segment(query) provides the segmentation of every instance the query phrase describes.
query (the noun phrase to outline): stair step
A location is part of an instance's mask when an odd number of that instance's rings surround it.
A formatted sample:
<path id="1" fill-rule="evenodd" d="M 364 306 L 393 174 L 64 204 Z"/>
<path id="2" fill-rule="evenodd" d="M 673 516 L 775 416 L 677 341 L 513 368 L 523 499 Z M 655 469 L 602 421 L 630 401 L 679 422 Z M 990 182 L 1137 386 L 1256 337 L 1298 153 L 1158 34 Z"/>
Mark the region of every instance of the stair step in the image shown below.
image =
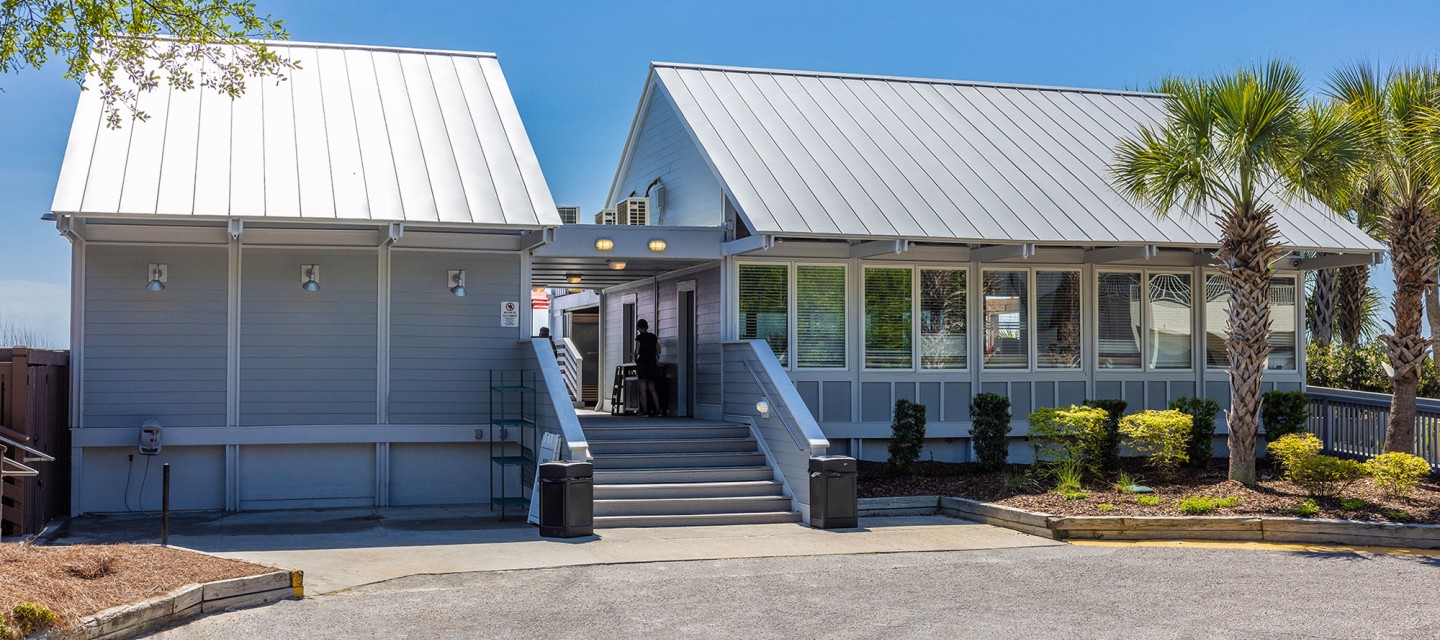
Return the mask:
<path id="1" fill-rule="evenodd" d="M 669 439 L 593 440 L 587 437 L 592 455 L 599 456 L 618 454 L 664 453 L 738 452 L 747 452 L 758 451 L 758 446 L 755 440 L 748 437 L 742 438 Z"/>
<path id="2" fill-rule="evenodd" d="M 707 425 L 703 426 L 644 426 L 598 427 L 587 425 L 583 427 L 588 441 L 593 442 L 602 441 L 672 439 L 748 438 L 751 434 L 748 427 L 740 426 Z"/>
<path id="3" fill-rule="evenodd" d="M 756 496 L 782 496 L 784 484 L 771 480 L 758 481 L 644 483 L 595 485 L 594 490 L 594 500 L 692 498 Z"/>
<path id="4" fill-rule="evenodd" d="M 761 465 L 756 466 L 707 468 L 700 467 L 678 468 L 667 468 L 597 469 L 594 473 L 594 481 L 597 493 L 606 485 L 652 484 L 703 483 L 730 482 L 766 481 L 774 480 L 774 472 L 767 466 Z"/>
<path id="5" fill-rule="evenodd" d="M 616 516 L 596 516 L 592 522 L 596 528 L 645 527 L 758 524 L 779 523 L 795 523 L 800 521 L 800 513 L 786 511 L 771 512 L 703 514 L 659 515 Z"/>
<path id="6" fill-rule="evenodd" d="M 781 496 L 734 496 L 728 497 L 678 498 L 646 499 L 594 500 L 594 516 L 635 515 L 676 515 L 769 512 L 784 511 L 790 509 L 791 499 Z"/>
<path id="7" fill-rule="evenodd" d="M 698 453 L 656 453 L 612 454 L 595 456 L 592 462 L 595 469 L 663 469 L 683 467 L 749 467 L 766 465 L 765 455 L 757 451 L 718 451 Z"/>

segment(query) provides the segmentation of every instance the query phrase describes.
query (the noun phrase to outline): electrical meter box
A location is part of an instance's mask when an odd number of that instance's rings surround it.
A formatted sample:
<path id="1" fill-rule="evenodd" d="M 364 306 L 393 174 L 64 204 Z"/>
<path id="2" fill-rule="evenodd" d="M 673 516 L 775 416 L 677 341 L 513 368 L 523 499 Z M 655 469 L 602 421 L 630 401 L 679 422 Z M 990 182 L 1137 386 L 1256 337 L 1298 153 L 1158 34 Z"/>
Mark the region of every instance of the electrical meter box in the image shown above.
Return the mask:
<path id="1" fill-rule="evenodd" d="M 144 455 L 156 455 L 160 453 L 161 447 L 161 425 L 157 422 L 153 420 L 146 420 L 141 426 L 139 438 L 139 454 Z"/>

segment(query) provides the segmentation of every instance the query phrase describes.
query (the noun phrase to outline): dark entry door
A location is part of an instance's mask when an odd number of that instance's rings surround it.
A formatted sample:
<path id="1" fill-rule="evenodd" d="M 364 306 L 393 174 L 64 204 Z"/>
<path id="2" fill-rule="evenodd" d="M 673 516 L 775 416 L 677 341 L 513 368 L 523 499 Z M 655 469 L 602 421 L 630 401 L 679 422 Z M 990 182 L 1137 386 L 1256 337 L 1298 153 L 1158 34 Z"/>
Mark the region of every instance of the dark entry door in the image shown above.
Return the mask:
<path id="1" fill-rule="evenodd" d="M 677 364 L 677 395 L 676 412 L 685 416 L 694 417 L 695 394 L 696 344 L 696 324 L 695 291 L 679 291 L 678 307 Z"/>

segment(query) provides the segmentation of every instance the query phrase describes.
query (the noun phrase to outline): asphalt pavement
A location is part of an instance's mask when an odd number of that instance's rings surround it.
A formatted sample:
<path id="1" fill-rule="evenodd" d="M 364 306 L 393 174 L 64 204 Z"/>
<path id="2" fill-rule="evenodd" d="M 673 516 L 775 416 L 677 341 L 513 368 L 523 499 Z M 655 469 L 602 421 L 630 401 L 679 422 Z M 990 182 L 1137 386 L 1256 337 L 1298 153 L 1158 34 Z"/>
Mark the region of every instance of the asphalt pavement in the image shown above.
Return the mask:
<path id="1" fill-rule="evenodd" d="M 154 636 L 167 639 L 336 638 L 866 638 L 1129 638 L 1440 638 L 1440 558 L 1332 551 L 1314 552 L 1130 546 L 1063 546 L 960 551 L 766 558 L 626 564 L 412 576 L 260 608 L 213 615 Z"/>

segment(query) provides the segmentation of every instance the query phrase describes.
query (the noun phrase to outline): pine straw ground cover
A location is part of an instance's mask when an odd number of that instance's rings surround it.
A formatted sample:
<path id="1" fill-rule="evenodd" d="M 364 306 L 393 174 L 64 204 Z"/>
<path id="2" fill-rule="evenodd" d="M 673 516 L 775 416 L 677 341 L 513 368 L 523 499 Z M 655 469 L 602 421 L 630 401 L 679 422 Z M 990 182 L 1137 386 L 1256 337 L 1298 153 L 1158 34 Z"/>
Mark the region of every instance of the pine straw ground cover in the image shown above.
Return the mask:
<path id="1" fill-rule="evenodd" d="M 860 461 L 858 491 L 861 498 L 930 495 L 958 497 L 1062 516 L 1181 516 L 1178 504 L 1188 496 L 1239 499 L 1234 506 L 1220 507 L 1206 514 L 1212 516 L 1263 516 L 1296 517 L 1295 508 L 1309 497 L 1303 487 L 1273 478 L 1278 474 L 1261 464 L 1261 480 L 1254 489 L 1226 478 L 1225 461 L 1217 458 L 1210 471 L 1183 470 L 1169 481 L 1159 481 L 1137 460 L 1126 459 L 1126 469 L 1138 483 L 1152 488 L 1161 503 L 1148 507 L 1139 503 L 1140 494 L 1121 493 L 1110 486 L 1114 478 L 1084 484 L 1084 498 L 1072 499 L 1052 491 L 1055 483 L 1047 479 L 1022 489 L 1007 486 L 1003 472 L 981 472 L 976 465 L 927 461 L 917 462 L 912 474 L 899 474 L 886 463 Z M 1366 478 L 1354 484 L 1344 494 L 1343 498 L 1364 500 L 1364 505 L 1356 509 L 1344 509 L 1340 499 L 1315 498 L 1319 511 L 1311 517 L 1365 521 L 1440 524 L 1440 479 L 1431 473 L 1409 498 L 1388 498 Z M 1030 468 L 1023 465 L 1010 465 L 1012 479 Z M 1114 505 L 1110 510 L 1101 510 L 1101 504 Z"/>
<path id="2" fill-rule="evenodd" d="M 0 545 L 0 613 L 12 628 L 11 611 L 16 605 L 26 602 L 42 604 L 58 614 L 61 628 L 75 625 L 84 617 L 115 606 L 133 603 L 164 594 L 184 585 L 263 574 L 275 570 L 268 567 L 171 548 L 133 544 L 58 546 L 50 547 L 11 543 Z"/>

